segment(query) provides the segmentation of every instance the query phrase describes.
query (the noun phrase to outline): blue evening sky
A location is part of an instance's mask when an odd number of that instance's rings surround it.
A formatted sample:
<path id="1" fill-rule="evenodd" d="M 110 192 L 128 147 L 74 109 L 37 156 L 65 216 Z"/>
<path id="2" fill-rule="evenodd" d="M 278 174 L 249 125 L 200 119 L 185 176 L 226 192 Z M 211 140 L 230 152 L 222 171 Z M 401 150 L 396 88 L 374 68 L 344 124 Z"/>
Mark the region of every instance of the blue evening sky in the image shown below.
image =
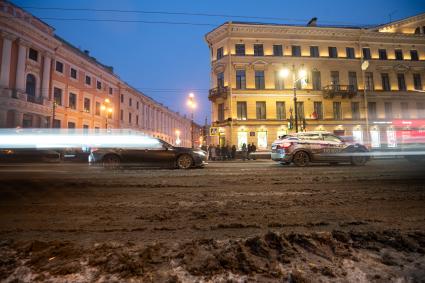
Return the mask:
<path id="1" fill-rule="evenodd" d="M 244 19 L 229 17 L 215 17 L 108 12 L 66 11 L 26 9 L 40 18 L 79 18 L 133 20 L 188 22 L 213 24 L 210 26 L 199 26 L 137 23 L 68 21 L 48 19 L 43 20 L 56 29 L 57 34 L 81 49 L 90 50 L 90 54 L 106 65 L 112 65 L 115 71 L 124 81 L 172 109 L 184 114 L 189 112 L 185 102 L 189 92 L 194 91 L 199 106 L 195 115 L 197 122 L 203 124 L 206 116 L 210 120 L 210 104 L 207 97 L 210 84 L 209 50 L 203 36 L 217 25 L 229 20 L 238 21 L 254 21 L 296 24 L 305 24 L 311 17 L 318 17 L 318 24 L 379 24 L 388 22 L 390 12 L 395 20 L 425 12 L 425 0 L 353 0 L 349 1 L 315 0 L 299 0 L 295 1 L 283 0 L 265 0 L 261 1 L 245 0 L 234 1 L 228 0 L 163 0 L 140 1 L 120 0 L 77 0 L 69 1 L 47 0 L 11 0 L 19 6 L 133 10 L 200 13 L 284 18 L 288 20 Z"/>

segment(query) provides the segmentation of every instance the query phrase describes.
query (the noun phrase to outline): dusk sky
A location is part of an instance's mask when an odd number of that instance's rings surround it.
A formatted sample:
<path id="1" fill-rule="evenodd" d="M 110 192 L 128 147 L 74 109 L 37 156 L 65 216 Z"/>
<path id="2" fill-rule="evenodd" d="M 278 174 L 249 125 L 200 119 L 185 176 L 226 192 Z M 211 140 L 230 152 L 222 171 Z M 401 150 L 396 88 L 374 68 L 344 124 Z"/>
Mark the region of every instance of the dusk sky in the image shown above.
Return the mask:
<path id="1" fill-rule="evenodd" d="M 87 50 L 101 62 L 114 67 L 114 72 L 131 85 L 172 109 L 184 114 L 189 114 L 185 103 L 189 92 L 194 91 L 199 106 L 195 115 L 196 121 L 203 124 L 206 116 L 210 122 L 210 104 L 207 97 L 210 83 L 209 51 L 203 36 L 215 27 L 226 21 L 255 21 L 304 25 L 313 17 L 318 17 L 318 24 L 365 25 L 381 24 L 389 21 L 391 15 L 393 20 L 409 17 L 425 11 L 425 0 L 400 0 L 314 1 L 254 1 L 248 0 L 234 1 L 224 0 L 206 1 L 195 0 L 187 1 L 154 1 L 104 0 L 88 1 L 78 0 L 68 1 L 46 0 L 33 1 L 23 0 L 12 0 L 17 4 L 54 27 L 57 34 L 83 50 Z M 30 7 L 51 8 L 76 8 L 196 13 L 230 15 L 229 17 L 217 17 L 144 13 L 52 10 L 25 8 Z M 106 22 L 98 22 L 67 20 L 62 19 L 77 19 L 138 20 L 196 23 L 208 25 L 185 25 L 150 23 Z M 283 19 L 238 18 L 234 16 L 274 17 Z"/>

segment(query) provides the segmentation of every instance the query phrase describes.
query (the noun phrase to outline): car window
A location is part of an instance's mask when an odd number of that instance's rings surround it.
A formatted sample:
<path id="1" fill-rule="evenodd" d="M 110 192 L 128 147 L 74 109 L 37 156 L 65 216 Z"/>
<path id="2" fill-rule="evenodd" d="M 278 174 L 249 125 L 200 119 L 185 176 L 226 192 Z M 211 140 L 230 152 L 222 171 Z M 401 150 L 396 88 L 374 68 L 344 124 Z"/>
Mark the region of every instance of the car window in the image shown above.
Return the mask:
<path id="1" fill-rule="evenodd" d="M 342 140 L 337 137 L 333 135 L 323 135 L 324 142 L 325 141 L 336 142 L 340 143 L 338 142 L 342 142 L 340 141 Z"/>
<path id="2" fill-rule="evenodd" d="M 319 135 L 317 134 L 308 134 L 304 135 L 301 135 L 300 138 L 306 140 L 319 140 L 321 139 Z"/>

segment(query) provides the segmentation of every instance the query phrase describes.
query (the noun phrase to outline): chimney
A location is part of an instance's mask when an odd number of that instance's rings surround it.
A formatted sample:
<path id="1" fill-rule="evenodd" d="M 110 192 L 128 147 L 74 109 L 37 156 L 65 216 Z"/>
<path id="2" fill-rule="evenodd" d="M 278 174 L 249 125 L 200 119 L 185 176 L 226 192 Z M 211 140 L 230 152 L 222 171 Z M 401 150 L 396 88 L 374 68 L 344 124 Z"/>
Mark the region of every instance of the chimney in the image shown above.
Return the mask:
<path id="1" fill-rule="evenodd" d="M 313 17 L 308 23 L 307 26 L 313 27 L 317 26 L 317 17 Z"/>

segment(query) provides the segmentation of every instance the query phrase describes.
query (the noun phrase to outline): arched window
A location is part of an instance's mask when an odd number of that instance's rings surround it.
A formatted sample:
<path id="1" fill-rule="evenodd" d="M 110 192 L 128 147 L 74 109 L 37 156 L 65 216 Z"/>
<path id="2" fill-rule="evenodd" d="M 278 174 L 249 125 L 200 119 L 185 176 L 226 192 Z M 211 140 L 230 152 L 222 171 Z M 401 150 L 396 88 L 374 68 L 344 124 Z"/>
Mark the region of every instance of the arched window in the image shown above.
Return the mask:
<path id="1" fill-rule="evenodd" d="M 35 97 L 36 83 L 36 79 L 34 75 L 32 74 L 27 74 L 26 81 L 26 92 L 28 96 L 30 96 Z"/>

